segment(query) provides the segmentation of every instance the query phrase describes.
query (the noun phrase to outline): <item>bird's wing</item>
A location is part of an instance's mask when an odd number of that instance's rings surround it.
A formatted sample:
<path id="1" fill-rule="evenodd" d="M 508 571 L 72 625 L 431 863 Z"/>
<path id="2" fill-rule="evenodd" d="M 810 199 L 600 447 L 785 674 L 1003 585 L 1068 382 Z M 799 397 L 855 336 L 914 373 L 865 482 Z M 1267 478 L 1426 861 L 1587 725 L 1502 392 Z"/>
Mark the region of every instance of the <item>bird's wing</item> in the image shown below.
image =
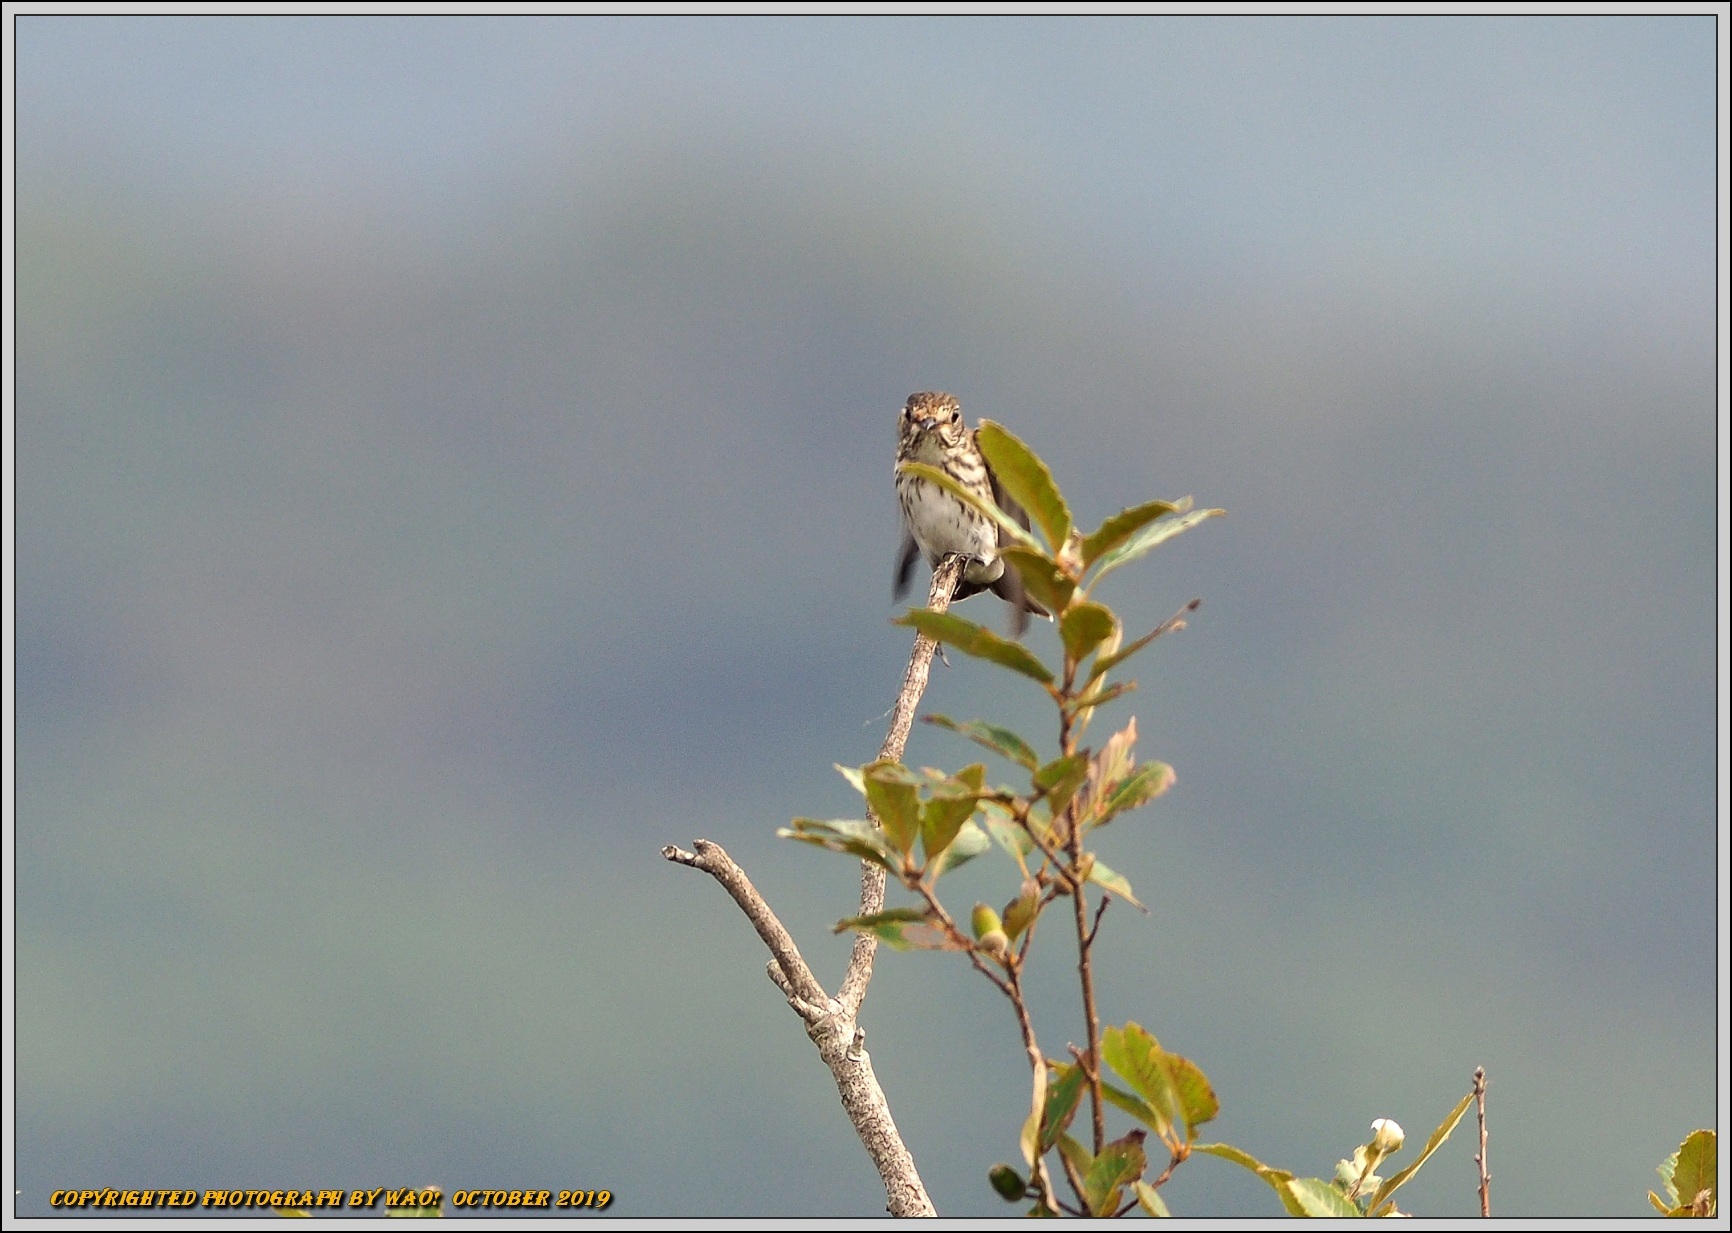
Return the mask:
<path id="1" fill-rule="evenodd" d="M 912 535 L 905 532 L 901 547 L 894 580 L 894 597 L 899 600 L 907 592 L 914 563 L 919 555 L 919 548 Z"/>
<path id="2" fill-rule="evenodd" d="M 991 589 L 1010 605 L 1010 632 L 1014 638 L 1020 638 L 1026 627 L 1028 613 L 1033 612 L 1042 616 L 1049 616 L 1044 607 L 1026 595 L 1018 569 L 1006 559 L 1004 572 Z M 987 469 L 993 498 L 1000 508 L 1026 530 L 1031 530 L 1031 521 L 1026 511 L 1004 491 L 994 471 Z M 998 543 L 1001 548 L 1013 542 L 1001 526 L 998 533 Z"/>
<path id="3" fill-rule="evenodd" d="M 1031 521 L 1027 512 L 1013 499 L 1003 489 L 994 471 L 988 466 L 988 476 L 993 498 L 1000 509 L 1026 530 L 1032 530 Z M 1013 542 L 1005 531 L 1001 527 L 998 532 L 998 542 L 1001 547 Z"/>

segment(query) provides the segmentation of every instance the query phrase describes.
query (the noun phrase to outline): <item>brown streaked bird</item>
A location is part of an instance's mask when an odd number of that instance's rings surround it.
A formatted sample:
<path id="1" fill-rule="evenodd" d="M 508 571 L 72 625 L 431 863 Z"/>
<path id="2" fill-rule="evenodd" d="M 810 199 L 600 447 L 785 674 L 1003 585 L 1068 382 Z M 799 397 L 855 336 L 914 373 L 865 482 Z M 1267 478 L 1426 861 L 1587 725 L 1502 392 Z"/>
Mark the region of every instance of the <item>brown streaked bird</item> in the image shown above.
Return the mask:
<path id="1" fill-rule="evenodd" d="M 1018 571 L 999 554 L 1008 537 L 998 526 L 935 484 L 897 470 L 895 482 L 903 519 L 904 537 L 897 564 L 895 592 L 899 599 L 906 591 L 915 557 L 922 552 L 934 569 L 947 554 L 956 553 L 970 557 L 953 598 L 958 601 L 989 589 L 1010 603 L 1010 632 L 1019 637 L 1026 625 L 1027 613 L 1051 616 L 1042 606 L 1026 595 Z M 924 392 L 911 395 L 901 413 L 897 463 L 915 461 L 939 467 L 970 492 L 992 502 L 1027 529 L 1030 517 L 1004 492 L 978 447 L 975 432 L 964 423 L 958 399 L 944 392 Z"/>

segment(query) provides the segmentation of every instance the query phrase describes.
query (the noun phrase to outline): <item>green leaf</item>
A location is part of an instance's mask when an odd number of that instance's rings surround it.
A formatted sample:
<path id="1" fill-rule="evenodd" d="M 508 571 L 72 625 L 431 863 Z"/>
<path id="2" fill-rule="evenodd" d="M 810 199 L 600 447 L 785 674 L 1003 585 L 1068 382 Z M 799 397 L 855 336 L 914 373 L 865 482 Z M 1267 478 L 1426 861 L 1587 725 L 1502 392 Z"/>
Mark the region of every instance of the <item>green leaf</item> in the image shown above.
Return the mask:
<path id="1" fill-rule="evenodd" d="M 1034 749 L 1016 733 L 1008 729 L 980 721 L 959 723 L 944 715 L 927 715 L 924 722 L 956 732 L 1020 765 L 1033 771 L 1039 764 L 1039 758 Z"/>
<path id="2" fill-rule="evenodd" d="M 1137 1096 L 1103 1080 L 1102 1085 L 1103 1098 L 1109 1103 L 1117 1107 L 1151 1128 L 1160 1131 L 1161 1119 L 1148 1103 Z"/>
<path id="3" fill-rule="evenodd" d="M 905 855 L 911 855 L 921 827 L 919 792 L 916 782 L 905 767 L 894 761 L 882 760 L 870 764 L 862 769 L 866 799 L 894 850 Z"/>
<path id="4" fill-rule="evenodd" d="M 1109 1027 L 1103 1035 L 1102 1055 L 1110 1067 L 1129 1082 L 1138 1095 L 1112 1091 L 1103 1084 L 1103 1096 L 1153 1128 L 1165 1139 L 1172 1141 L 1173 1128 L 1183 1125 L 1185 1140 L 1194 1141 L 1196 1128 L 1216 1117 L 1220 1109 L 1214 1092 L 1204 1073 L 1188 1058 L 1163 1050 L 1154 1036 L 1133 1021 L 1121 1028 Z"/>
<path id="5" fill-rule="evenodd" d="M 953 839 L 928 869 L 928 878 L 933 882 L 988 850 L 992 843 L 985 832 L 970 820 L 963 824 Z"/>
<path id="6" fill-rule="evenodd" d="M 1057 1146 L 1061 1156 L 1074 1172 L 1079 1179 L 1086 1178 L 1094 1162 L 1094 1154 L 1079 1141 L 1067 1133 L 1061 1133 L 1058 1137 Z"/>
<path id="7" fill-rule="evenodd" d="M 1182 512 L 1181 505 L 1163 501 L 1154 501 L 1141 505 L 1125 509 L 1105 520 L 1097 531 L 1083 538 L 1081 546 L 1082 566 L 1087 569 L 1105 553 L 1121 545 L 1144 526 L 1161 516 Z"/>
<path id="8" fill-rule="evenodd" d="M 1095 884 L 1113 895 L 1126 901 L 1146 913 L 1148 909 L 1136 897 L 1128 880 L 1096 859 L 1088 872 L 1086 880 Z"/>
<path id="9" fill-rule="evenodd" d="M 1174 632 L 1185 627 L 1184 617 L 1176 615 L 1138 639 L 1112 653 L 1099 656 L 1091 666 L 1089 679 L 1091 683 L 1136 654 L 1163 633 Z M 1200 605 L 1200 599 L 1193 599 L 1184 607 L 1183 612 L 1194 612 Z"/>
<path id="10" fill-rule="evenodd" d="M 1106 797 L 1097 810 L 1098 824 L 1103 825 L 1120 813 L 1137 808 L 1167 791 L 1176 780 L 1176 774 L 1170 766 L 1161 762 L 1149 762 L 1139 766 L 1122 782 L 1110 788 Z"/>
<path id="11" fill-rule="evenodd" d="M 948 849 L 962 827 L 976 812 L 984 774 L 984 765 L 973 764 L 954 776 L 943 778 L 932 790 L 932 795 L 920 808 L 920 831 L 928 862 L 938 857 Z"/>
<path id="12" fill-rule="evenodd" d="M 1139 1205 L 1148 1216 L 1160 1218 L 1171 1218 L 1171 1213 L 1156 1188 L 1139 1178 L 1131 1183 L 1137 1196 Z"/>
<path id="13" fill-rule="evenodd" d="M 1060 618 L 1060 633 L 1068 658 L 1079 664 L 1110 638 L 1118 630 L 1118 621 L 1112 610 L 1103 605 L 1090 601 L 1073 604 Z"/>
<path id="14" fill-rule="evenodd" d="M 1139 1128 L 1131 1131 L 1121 1138 L 1105 1144 L 1083 1177 L 1083 1196 L 1092 1215 L 1108 1216 L 1117 1210 L 1121 1200 L 1123 1187 L 1141 1176 L 1147 1164 L 1143 1143 L 1147 1132 Z"/>
<path id="15" fill-rule="evenodd" d="M 966 795 L 971 799 L 977 799 L 982 795 L 985 778 L 985 764 L 975 763 L 964 767 L 953 774 L 947 775 L 940 772 L 926 771 L 937 780 L 932 789 L 936 793 L 960 796 Z"/>
<path id="16" fill-rule="evenodd" d="M 990 420 L 982 420 L 976 430 L 976 442 L 1000 485 L 1008 496 L 1025 509 L 1040 526 L 1055 553 L 1063 547 L 1070 534 L 1071 514 L 1046 465 L 1029 447 L 1002 426 Z"/>
<path id="17" fill-rule="evenodd" d="M 975 511 L 993 522 L 1010 537 L 1011 542 L 1024 545 L 1039 552 L 1038 541 L 1014 519 L 1000 509 L 994 501 L 982 498 L 962 485 L 941 469 L 925 463 L 909 461 L 897 463 L 897 472 L 926 480 L 937 485 Z"/>
<path id="18" fill-rule="evenodd" d="M 896 908 L 869 915 L 844 919 L 833 926 L 833 932 L 851 931 L 870 933 L 895 949 L 964 950 L 941 926 L 919 908 Z"/>
<path id="19" fill-rule="evenodd" d="M 1072 700 L 1068 705 L 1069 709 L 1079 715 L 1112 701 L 1122 695 L 1135 690 L 1138 684 L 1134 681 L 1124 681 L 1101 687 L 1086 695 Z"/>
<path id="20" fill-rule="evenodd" d="M 1057 818 L 1076 791 L 1087 779 L 1089 764 L 1088 753 L 1083 752 L 1055 759 L 1035 771 L 1032 777 L 1033 786 L 1049 805 L 1053 817 Z"/>
<path id="21" fill-rule="evenodd" d="M 1302 1216 L 1306 1213 L 1297 1207 L 1297 1198 L 1290 1193 L 1287 1185 L 1294 1179 L 1290 1172 L 1265 1165 L 1240 1149 L 1224 1143 L 1193 1144 L 1192 1152 L 1212 1155 L 1227 1160 L 1255 1173 L 1272 1187 L 1290 1215 Z"/>
<path id="22" fill-rule="evenodd" d="M 883 832 L 868 820 L 835 820 L 823 821 L 805 818 L 794 818 L 790 828 L 779 828 L 777 835 L 856 856 L 892 870 L 899 862 L 899 857 L 892 855 Z"/>
<path id="23" fill-rule="evenodd" d="M 1045 684 L 1051 684 L 1054 675 L 1039 659 L 1019 643 L 1007 640 L 981 626 L 950 613 L 939 613 L 926 609 L 913 609 L 893 623 L 914 628 L 934 639 L 967 654 L 997 663 Z"/>
<path id="24" fill-rule="evenodd" d="M 1182 1116 L 1179 1100 L 1157 1039 L 1135 1022 L 1129 1022 L 1122 1028 L 1109 1025 L 1102 1037 L 1102 1057 L 1113 1070 L 1128 1082 L 1136 1094 L 1143 1098 L 1155 1118 L 1154 1129 L 1165 1139 L 1171 1139 L 1174 1126 Z"/>
<path id="25" fill-rule="evenodd" d="M 920 831 L 926 857 L 929 862 L 945 852 L 956 837 L 962 826 L 975 813 L 976 801 L 968 798 L 935 797 L 926 801 L 921 808 Z"/>
<path id="26" fill-rule="evenodd" d="M 1177 1093 L 1182 1116 L 1187 1128 L 1187 1139 L 1194 1140 L 1197 1127 L 1214 1119 L 1219 1114 L 1219 1103 L 1210 1083 L 1197 1065 L 1189 1059 L 1168 1052 L 1165 1056 L 1171 1078 Z"/>
<path id="27" fill-rule="evenodd" d="M 862 768 L 847 767 L 840 764 L 833 764 L 835 768 L 856 791 L 864 795 L 865 789 Z"/>
<path id="28" fill-rule="evenodd" d="M 1335 1218 L 1360 1218 L 1363 1214 L 1356 1205 L 1331 1183 L 1319 1178 L 1289 1178 L 1278 1187 L 1278 1192 L 1285 1190 L 1283 1198 L 1291 1214 L 1310 1217 Z M 1286 1195 L 1291 1195 L 1292 1201 L 1287 1203 Z"/>
<path id="29" fill-rule="evenodd" d="M 1114 667 L 1130 658 L 1146 646 L 1163 631 L 1163 625 L 1111 654 L 1097 658 L 1090 668 L 1088 684 L 1103 676 Z"/>
<path id="30" fill-rule="evenodd" d="M 1266 1165 L 1242 1150 L 1225 1143 L 1192 1144 L 1192 1152 L 1212 1155 L 1239 1165 L 1259 1175 L 1269 1175 L 1291 1178 L 1292 1174 Z"/>
<path id="31" fill-rule="evenodd" d="M 989 805 L 984 824 L 986 831 L 1010 856 L 1026 869 L 1025 858 L 1035 848 L 1035 844 L 1023 827 Z"/>
<path id="32" fill-rule="evenodd" d="M 1038 550 L 1011 545 L 1000 548 L 1000 555 L 1016 567 L 1026 592 L 1054 613 L 1062 612 L 1070 602 L 1078 584 L 1056 562 Z"/>
<path id="33" fill-rule="evenodd" d="M 1056 1082 L 1049 1080 L 1041 1132 L 1040 1144 L 1043 1153 L 1056 1144 L 1059 1134 L 1068 1128 L 1075 1115 L 1086 1079 L 1080 1066 L 1048 1062 L 1048 1066 L 1059 1075 Z"/>
<path id="34" fill-rule="evenodd" d="M 1473 1093 L 1469 1092 L 1433 1132 L 1416 1160 L 1384 1182 L 1376 1191 L 1367 1209 L 1370 1214 L 1377 1215 L 1380 1209 L 1406 1181 L 1414 1175 L 1449 1136 L 1473 1101 Z"/>
<path id="35" fill-rule="evenodd" d="M 1163 516 L 1148 524 L 1127 541 L 1102 555 L 1098 561 L 1098 571 L 1090 585 L 1091 589 L 1110 572 L 1145 555 L 1160 544 L 1212 517 L 1224 515 L 1223 509 L 1204 509 Z"/>
<path id="36" fill-rule="evenodd" d="M 1675 1156 L 1673 1172 L 1669 1181 L 1674 1190 L 1676 1206 L 1691 1208 L 1697 1195 L 1706 1190 L 1710 1195 L 1710 1202 L 1717 1207 L 1717 1142 L 1714 1130 L 1696 1130 L 1684 1140 Z"/>

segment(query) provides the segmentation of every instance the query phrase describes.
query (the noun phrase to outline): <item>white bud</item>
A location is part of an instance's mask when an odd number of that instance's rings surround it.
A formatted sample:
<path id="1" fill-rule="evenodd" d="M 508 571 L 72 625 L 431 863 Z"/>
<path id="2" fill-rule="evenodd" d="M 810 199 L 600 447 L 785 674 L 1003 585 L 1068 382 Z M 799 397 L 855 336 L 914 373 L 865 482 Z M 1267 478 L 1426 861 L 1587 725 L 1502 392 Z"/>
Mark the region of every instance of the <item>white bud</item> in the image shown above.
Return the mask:
<path id="1" fill-rule="evenodd" d="M 1380 1155 L 1386 1155 L 1398 1151 L 1403 1146 L 1405 1135 L 1399 1124 L 1390 1119 L 1378 1118 L 1372 1124 L 1373 1137 L 1370 1146 Z"/>

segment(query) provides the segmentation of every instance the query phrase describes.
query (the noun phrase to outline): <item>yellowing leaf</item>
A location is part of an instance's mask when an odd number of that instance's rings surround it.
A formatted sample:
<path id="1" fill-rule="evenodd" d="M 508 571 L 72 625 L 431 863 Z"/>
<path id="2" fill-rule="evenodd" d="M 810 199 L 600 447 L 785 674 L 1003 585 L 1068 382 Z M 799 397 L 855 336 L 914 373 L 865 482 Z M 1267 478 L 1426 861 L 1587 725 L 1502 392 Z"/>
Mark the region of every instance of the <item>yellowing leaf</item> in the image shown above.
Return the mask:
<path id="1" fill-rule="evenodd" d="M 926 609 L 912 609 L 893 623 L 914 628 L 934 639 L 969 655 L 995 662 L 1049 686 L 1055 676 L 1038 658 L 1019 643 L 1007 640 L 981 626 L 950 613 L 939 613 Z"/>
<path id="2" fill-rule="evenodd" d="M 984 419 L 976 431 L 977 444 L 1005 493 L 1025 509 L 1040 526 L 1054 552 L 1064 545 L 1072 527 L 1070 511 L 1044 462 L 1025 444 L 1002 426 Z"/>

